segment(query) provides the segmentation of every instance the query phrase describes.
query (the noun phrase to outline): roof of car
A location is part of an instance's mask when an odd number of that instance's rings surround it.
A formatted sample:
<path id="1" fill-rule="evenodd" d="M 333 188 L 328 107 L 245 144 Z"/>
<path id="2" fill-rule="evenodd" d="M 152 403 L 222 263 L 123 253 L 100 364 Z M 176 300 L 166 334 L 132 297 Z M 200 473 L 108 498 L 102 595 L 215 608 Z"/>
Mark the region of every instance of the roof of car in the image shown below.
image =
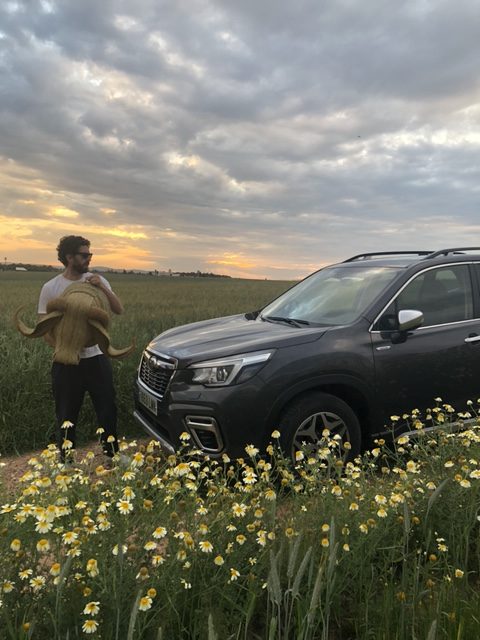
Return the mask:
<path id="1" fill-rule="evenodd" d="M 342 262 L 342 266 L 357 266 L 360 264 L 367 266 L 378 267 L 378 266 L 387 267 L 407 268 L 413 264 L 426 263 L 432 260 L 436 263 L 446 261 L 450 262 L 453 261 L 463 262 L 468 260 L 475 256 L 480 259 L 480 247 L 458 247 L 431 251 L 424 250 L 418 251 L 403 251 L 381 252 L 358 254 Z"/>

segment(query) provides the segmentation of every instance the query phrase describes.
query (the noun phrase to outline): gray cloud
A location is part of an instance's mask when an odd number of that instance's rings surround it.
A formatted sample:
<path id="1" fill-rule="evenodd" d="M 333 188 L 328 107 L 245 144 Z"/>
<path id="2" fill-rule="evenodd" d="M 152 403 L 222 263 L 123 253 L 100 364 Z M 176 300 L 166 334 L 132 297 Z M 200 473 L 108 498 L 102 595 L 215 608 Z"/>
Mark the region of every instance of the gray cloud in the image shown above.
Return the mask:
<path id="1" fill-rule="evenodd" d="M 48 206 L 70 206 L 86 225 L 143 225 L 147 238 L 137 241 L 153 264 L 181 269 L 200 268 L 222 252 L 237 254 L 260 266 L 251 273 L 297 277 L 317 265 L 361 251 L 411 246 L 412 241 L 430 247 L 468 242 L 477 224 L 480 133 L 478 26 L 480 7 L 474 0 L 394 3 L 372 0 L 367 3 L 270 0 L 208 1 L 108 0 L 104 1 L 11 0 L 0 7 L 0 155 L 6 168 L 0 198 L 0 215 L 22 218 L 48 216 Z M 102 210 L 115 210 L 107 222 Z"/>

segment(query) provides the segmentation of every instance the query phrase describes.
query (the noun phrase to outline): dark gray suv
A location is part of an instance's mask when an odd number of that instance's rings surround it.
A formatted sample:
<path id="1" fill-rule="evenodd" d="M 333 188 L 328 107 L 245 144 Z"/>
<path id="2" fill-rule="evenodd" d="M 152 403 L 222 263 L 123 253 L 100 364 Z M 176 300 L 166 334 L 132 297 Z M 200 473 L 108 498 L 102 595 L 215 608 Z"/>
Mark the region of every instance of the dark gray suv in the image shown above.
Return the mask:
<path id="1" fill-rule="evenodd" d="M 200 322 L 170 329 L 151 341 L 142 355 L 135 387 L 135 418 L 144 429 L 159 440 L 165 450 L 172 452 L 178 448 L 182 432 L 189 432 L 196 446 L 213 457 L 223 454 L 242 456 L 247 443 L 264 448 L 275 429 L 280 430 L 282 446 L 289 455 L 302 447 L 318 447 L 326 430 L 349 444 L 352 456 L 390 428 L 390 415 L 433 406 L 435 396 L 441 396 L 459 410 L 480 395 L 480 247 L 425 251 L 362 254 L 315 272 L 259 311 Z"/>

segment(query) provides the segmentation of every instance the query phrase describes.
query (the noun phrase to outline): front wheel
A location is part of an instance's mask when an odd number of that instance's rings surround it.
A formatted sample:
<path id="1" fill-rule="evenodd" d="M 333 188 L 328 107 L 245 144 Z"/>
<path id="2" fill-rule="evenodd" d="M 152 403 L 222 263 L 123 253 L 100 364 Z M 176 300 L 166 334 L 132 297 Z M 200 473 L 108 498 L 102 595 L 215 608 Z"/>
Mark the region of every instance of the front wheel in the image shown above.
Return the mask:
<path id="1" fill-rule="evenodd" d="M 328 440 L 334 439 L 338 444 L 335 453 L 344 460 L 351 460 L 359 454 L 361 449 L 361 431 L 358 417 L 348 404 L 336 396 L 325 393 L 311 393 L 293 402 L 285 411 L 280 420 L 281 441 L 284 452 L 295 462 L 298 450 L 315 457 L 323 457 Z"/>

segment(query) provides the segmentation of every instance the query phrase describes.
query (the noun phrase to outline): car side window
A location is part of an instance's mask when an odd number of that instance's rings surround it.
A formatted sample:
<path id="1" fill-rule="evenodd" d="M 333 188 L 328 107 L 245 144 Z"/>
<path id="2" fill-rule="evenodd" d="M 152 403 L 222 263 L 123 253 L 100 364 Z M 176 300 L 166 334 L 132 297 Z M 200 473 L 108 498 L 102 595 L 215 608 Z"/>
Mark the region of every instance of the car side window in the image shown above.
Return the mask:
<path id="1" fill-rule="evenodd" d="M 403 309 L 413 309 L 422 311 L 424 315 L 424 326 L 430 326 L 473 319 L 473 301 L 471 279 L 468 265 L 457 265 L 428 270 L 422 273 L 409 283 L 405 288 L 392 302 L 375 325 L 374 330 L 386 331 L 398 329 L 398 312 Z"/>

